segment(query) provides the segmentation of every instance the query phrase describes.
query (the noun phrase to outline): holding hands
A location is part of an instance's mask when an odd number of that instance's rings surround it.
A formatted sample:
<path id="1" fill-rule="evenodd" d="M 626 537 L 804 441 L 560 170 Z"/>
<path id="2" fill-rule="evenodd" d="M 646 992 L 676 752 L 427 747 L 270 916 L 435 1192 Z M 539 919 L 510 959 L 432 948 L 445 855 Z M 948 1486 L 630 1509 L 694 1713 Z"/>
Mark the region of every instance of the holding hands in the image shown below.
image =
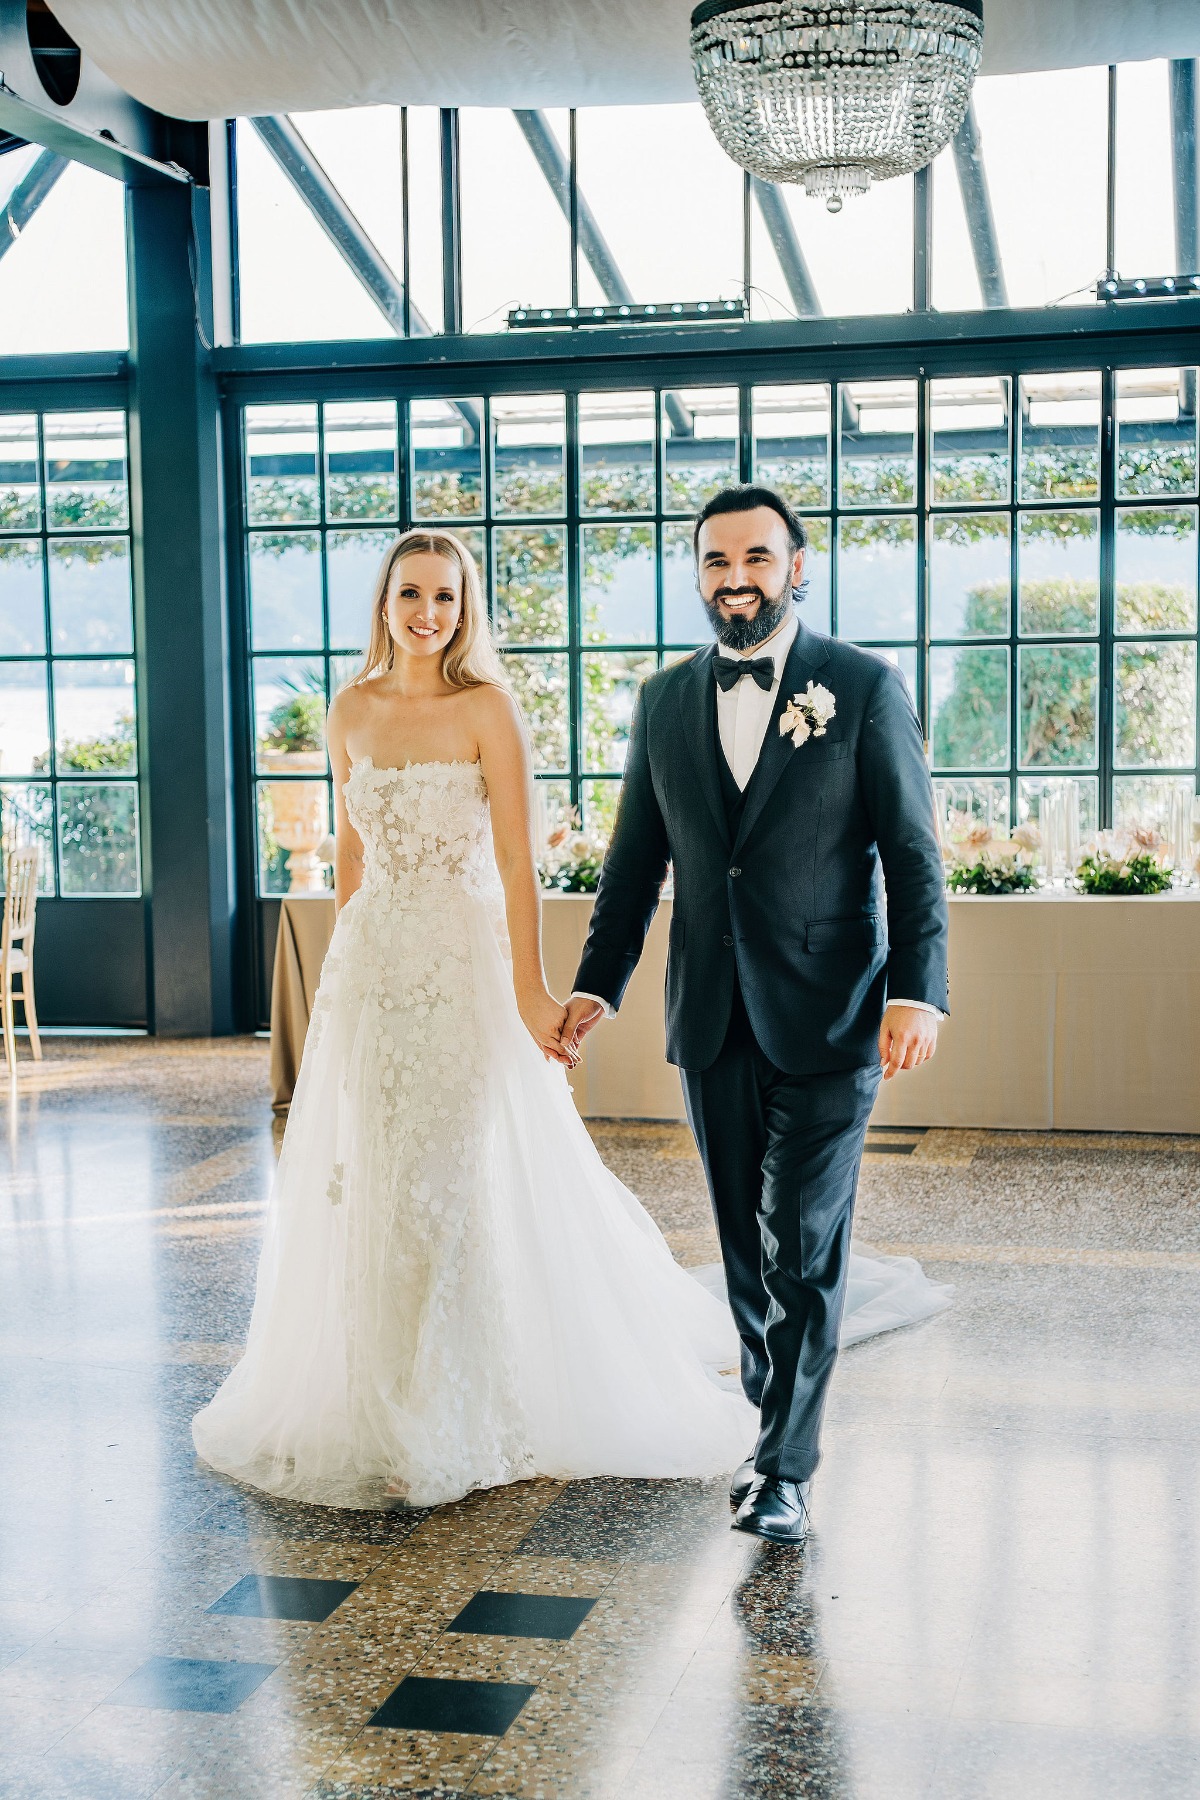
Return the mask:
<path id="1" fill-rule="evenodd" d="M 578 1049 L 569 1042 L 571 1034 L 568 1028 L 569 1010 L 543 987 L 518 995 L 518 1009 L 523 1022 L 548 1061 L 555 1061 L 568 1068 L 574 1068 L 580 1059 Z"/>

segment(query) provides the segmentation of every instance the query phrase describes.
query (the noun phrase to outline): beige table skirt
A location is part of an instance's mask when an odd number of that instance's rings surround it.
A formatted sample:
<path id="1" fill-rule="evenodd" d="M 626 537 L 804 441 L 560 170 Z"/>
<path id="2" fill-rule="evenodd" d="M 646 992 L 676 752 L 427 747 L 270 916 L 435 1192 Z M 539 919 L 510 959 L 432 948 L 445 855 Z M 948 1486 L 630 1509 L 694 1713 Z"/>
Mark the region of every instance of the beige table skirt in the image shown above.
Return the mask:
<path id="1" fill-rule="evenodd" d="M 1021 1129 L 1108 1130 L 1200 1133 L 1200 896 L 1195 890 L 1137 899 L 1083 897 L 1058 892 L 1007 898 L 950 898 L 951 1017 L 942 1027 L 937 1057 L 923 1069 L 883 1087 L 874 1114 L 875 1123 Z M 681 1120 L 684 1115 L 678 1072 L 665 1062 L 662 996 L 671 906 L 661 905 L 618 1018 L 593 1030 L 571 1085 L 583 1116 Z M 333 923 L 332 897 L 307 895 L 282 901 L 272 990 L 271 1075 L 275 1107 L 285 1109 L 292 1092 L 315 987 Z M 589 896 L 558 896 L 544 903 L 544 957 L 551 988 L 566 997 L 586 934 L 593 902 Z"/>

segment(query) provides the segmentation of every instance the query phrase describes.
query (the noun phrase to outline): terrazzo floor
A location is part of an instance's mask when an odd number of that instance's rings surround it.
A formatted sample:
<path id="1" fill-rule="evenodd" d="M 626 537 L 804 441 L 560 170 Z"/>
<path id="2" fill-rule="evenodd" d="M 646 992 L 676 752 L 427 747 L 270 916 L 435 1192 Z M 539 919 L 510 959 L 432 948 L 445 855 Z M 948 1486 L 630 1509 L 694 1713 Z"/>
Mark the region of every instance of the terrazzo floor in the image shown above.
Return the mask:
<path id="1" fill-rule="evenodd" d="M 262 1041 L 51 1040 L 40 1070 L 22 1061 L 16 1094 L 0 1087 L 7 1142 L 0 1187 L 0 1800 L 283 1800 L 474 1794 L 541 1800 L 756 1800 L 760 1797 L 1117 1800 L 1200 1794 L 1200 1139 L 874 1131 L 859 1194 L 858 1236 L 883 1249 L 910 1251 L 958 1291 L 948 1314 L 846 1352 L 835 1376 L 808 1549 L 775 1549 L 731 1532 L 723 1484 L 533 1481 L 432 1512 L 338 1513 L 261 1499 L 196 1465 L 187 1424 L 235 1358 L 249 1310 L 267 1186 L 276 1150 Z M 716 1256 L 698 1160 L 681 1127 L 597 1123 L 600 1152 L 646 1201 L 684 1263 Z"/>

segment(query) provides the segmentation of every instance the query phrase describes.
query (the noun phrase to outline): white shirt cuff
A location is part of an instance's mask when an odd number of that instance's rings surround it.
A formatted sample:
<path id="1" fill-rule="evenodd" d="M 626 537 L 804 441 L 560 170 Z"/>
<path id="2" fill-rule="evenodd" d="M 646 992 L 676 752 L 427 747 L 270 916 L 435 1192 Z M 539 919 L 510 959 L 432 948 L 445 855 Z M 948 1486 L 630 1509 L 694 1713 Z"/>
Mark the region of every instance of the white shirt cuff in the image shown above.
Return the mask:
<path id="1" fill-rule="evenodd" d="M 940 1020 L 947 1016 L 941 1009 L 929 1003 L 889 996 L 887 1004 L 905 1006 L 915 1010 L 931 1013 Z"/>
<path id="2" fill-rule="evenodd" d="M 576 998 L 585 998 L 595 1001 L 603 1006 L 606 1019 L 610 1020 L 616 1017 L 616 1009 L 601 996 L 581 991 L 575 989 L 570 996 L 572 1000 Z"/>

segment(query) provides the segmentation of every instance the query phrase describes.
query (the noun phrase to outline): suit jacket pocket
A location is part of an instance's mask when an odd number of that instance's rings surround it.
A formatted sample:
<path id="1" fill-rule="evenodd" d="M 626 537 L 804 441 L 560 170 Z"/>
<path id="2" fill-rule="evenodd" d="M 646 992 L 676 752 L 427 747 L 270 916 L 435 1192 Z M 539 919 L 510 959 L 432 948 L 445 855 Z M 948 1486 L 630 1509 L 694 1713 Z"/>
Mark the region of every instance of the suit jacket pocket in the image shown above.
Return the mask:
<path id="1" fill-rule="evenodd" d="M 796 750 L 797 759 L 804 763 L 829 762 L 848 756 L 852 747 L 848 739 L 843 739 L 826 742 L 810 738 Z"/>
<path id="2" fill-rule="evenodd" d="M 884 925 L 879 915 L 861 915 L 852 918 L 815 920 L 807 924 L 805 946 L 809 952 L 821 952 L 872 948 L 883 945 L 886 941 Z"/>

